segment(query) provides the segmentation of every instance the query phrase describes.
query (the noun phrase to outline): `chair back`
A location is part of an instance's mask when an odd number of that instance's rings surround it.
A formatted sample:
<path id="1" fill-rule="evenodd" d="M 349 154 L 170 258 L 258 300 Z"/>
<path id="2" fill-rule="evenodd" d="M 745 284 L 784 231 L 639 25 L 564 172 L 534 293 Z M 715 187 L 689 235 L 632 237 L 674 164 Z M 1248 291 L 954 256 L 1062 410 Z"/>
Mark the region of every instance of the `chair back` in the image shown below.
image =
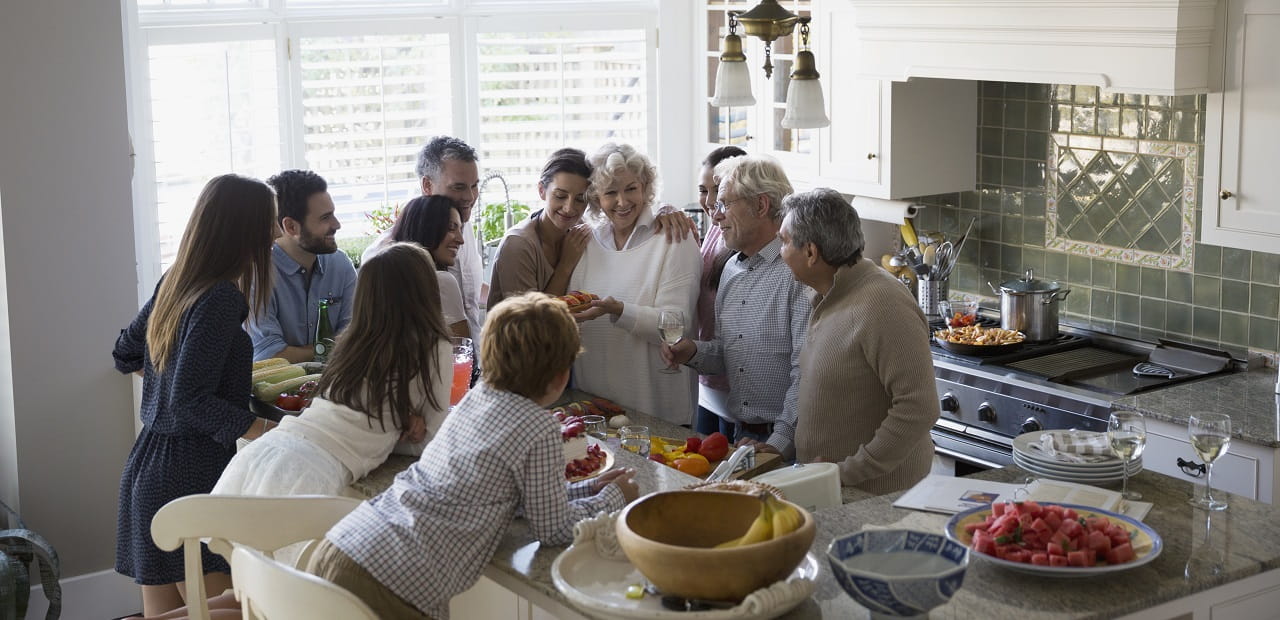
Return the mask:
<path id="1" fill-rule="evenodd" d="M 184 552 L 184 574 L 189 617 L 195 620 L 208 620 L 207 595 L 204 583 L 200 544 L 205 538 L 211 551 L 231 560 L 231 542 L 269 553 L 294 543 L 322 538 L 330 528 L 361 503 L 359 499 L 331 496 L 309 496 L 275 497 L 198 494 L 175 499 L 161 508 L 153 518 L 151 532 L 156 545 L 163 550 L 172 551 L 182 547 Z"/>
<path id="2" fill-rule="evenodd" d="M 256 550 L 237 545 L 232 553 L 231 566 L 235 575 L 234 586 L 235 595 L 240 602 L 244 620 L 378 620 L 377 615 L 360 599 L 346 590 L 328 581 L 273 560 Z"/>

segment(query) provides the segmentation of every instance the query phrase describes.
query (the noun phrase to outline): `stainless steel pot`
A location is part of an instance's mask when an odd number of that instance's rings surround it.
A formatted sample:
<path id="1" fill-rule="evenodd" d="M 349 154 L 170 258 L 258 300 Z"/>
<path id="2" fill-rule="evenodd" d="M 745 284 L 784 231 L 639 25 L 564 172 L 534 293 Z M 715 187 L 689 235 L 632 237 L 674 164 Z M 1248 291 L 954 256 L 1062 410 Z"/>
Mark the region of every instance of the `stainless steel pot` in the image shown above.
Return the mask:
<path id="1" fill-rule="evenodd" d="M 1044 341 L 1054 339 L 1058 333 L 1058 302 L 1065 299 L 1071 289 L 1062 289 L 1060 282 L 1039 280 L 1035 279 L 1033 271 L 1028 268 L 1023 278 L 1005 282 L 998 288 L 989 282 L 992 291 L 1000 296 L 1001 328 L 1023 332 L 1029 341 Z"/>

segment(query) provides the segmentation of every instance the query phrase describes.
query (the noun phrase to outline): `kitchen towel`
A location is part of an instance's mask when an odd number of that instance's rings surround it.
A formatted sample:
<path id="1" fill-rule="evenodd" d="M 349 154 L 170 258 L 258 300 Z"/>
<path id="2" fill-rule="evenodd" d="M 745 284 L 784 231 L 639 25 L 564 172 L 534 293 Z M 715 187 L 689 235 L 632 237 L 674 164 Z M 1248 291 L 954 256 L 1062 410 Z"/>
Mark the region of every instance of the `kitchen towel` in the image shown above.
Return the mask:
<path id="1" fill-rule="evenodd" d="M 851 202 L 861 219 L 866 220 L 884 222 L 899 225 L 905 224 L 908 218 L 914 218 L 920 206 L 906 201 L 877 199 L 863 196 L 855 196 Z"/>
<path id="2" fill-rule="evenodd" d="M 1055 460 L 1070 463 L 1098 463 L 1116 459 L 1111 449 L 1108 437 L 1105 433 L 1079 431 L 1081 432 L 1049 432 L 1041 435 L 1038 442 L 1029 445 Z"/>

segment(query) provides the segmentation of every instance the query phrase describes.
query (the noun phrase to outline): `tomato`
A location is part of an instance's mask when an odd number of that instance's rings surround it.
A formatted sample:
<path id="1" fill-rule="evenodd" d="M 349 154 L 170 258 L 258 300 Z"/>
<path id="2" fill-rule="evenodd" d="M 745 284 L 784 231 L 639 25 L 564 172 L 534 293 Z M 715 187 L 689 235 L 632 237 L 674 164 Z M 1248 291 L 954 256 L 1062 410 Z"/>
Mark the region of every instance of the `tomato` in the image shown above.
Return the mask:
<path id="1" fill-rule="evenodd" d="M 698 452 L 703 440 L 701 438 L 694 436 L 686 438 L 685 448 L 685 452 L 690 454 Z"/>
<path id="2" fill-rule="evenodd" d="M 290 394 L 286 393 L 279 396 L 274 404 L 280 408 L 289 411 L 301 411 L 305 406 L 305 398 L 297 394 Z"/>
<path id="3" fill-rule="evenodd" d="M 704 457 L 709 461 L 717 461 L 725 458 L 729 451 L 729 446 L 727 437 L 721 433 L 715 432 L 703 439 L 697 453 Z"/>

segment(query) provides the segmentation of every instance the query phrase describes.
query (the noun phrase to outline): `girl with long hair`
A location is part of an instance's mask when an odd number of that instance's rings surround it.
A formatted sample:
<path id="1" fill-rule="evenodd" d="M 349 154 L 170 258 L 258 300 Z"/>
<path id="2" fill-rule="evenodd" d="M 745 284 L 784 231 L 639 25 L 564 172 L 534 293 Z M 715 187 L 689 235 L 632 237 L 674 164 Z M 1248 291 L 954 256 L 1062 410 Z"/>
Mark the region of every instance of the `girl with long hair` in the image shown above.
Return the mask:
<path id="1" fill-rule="evenodd" d="M 169 501 L 186 495 L 209 492 L 234 453 L 236 438 L 257 438 L 270 424 L 249 411 L 252 344 L 244 326 L 251 313 L 262 313 L 271 291 L 271 246 L 277 231 L 273 191 L 263 182 L 230 173 L 210 180 L 201 192 L 181 240 L 176 258 L 151 298 L 117 340 L 112 354 L 121 373 L 139 373 L 144 377 L 140 416 L 143 427 L 126 462 L 120 485 L 116 569 L 142 586 L 144 612 L 151 616 L 183 604 L 179 583 L 185 580 L 181 551 L 163 552 L 151 538 L 151 517 Z M 224 559 L 202 549 L 207 591 L 220 592 L 230 586 L 229 567 Z"/>
<path id="2" fill-rule="evenodd" d="M 390 241 L 415 243 L 428 251 L 435 264 L 435 269 L 438 282 L 440 305 L 443 311 L 445 321 L 453 335 L 459 337 L 471 337 L 464 310 L 461 288 L 457 280 L 447 269 L 455 263 L 463 243 L 461 208 L 460 203 L 442 194 L 416 197 L 407 203 L 390 233 Z"/>

